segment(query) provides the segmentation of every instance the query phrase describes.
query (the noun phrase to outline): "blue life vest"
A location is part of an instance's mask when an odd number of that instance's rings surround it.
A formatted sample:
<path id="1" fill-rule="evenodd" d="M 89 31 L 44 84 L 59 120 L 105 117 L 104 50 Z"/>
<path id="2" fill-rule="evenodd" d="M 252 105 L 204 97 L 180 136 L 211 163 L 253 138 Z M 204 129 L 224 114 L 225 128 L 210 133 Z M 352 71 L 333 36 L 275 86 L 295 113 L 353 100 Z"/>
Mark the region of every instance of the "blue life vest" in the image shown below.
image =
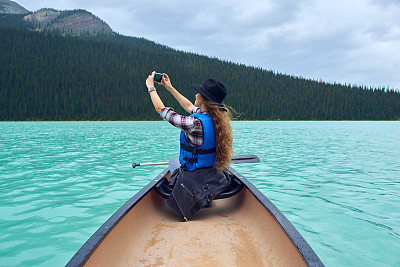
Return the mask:
<path id="1" fill-rule="evenodd" d="M 199 147 L 195 147 L 190 145 L 186 139 L 184 130 L 181 132 L 180 139 L 180 155 L 179 159 L 181 166 L 185 166 L 188 170 L 192 171 L 200 168 L 211 167 L 215 165 L 216 157 L 216 146 L 215 133 L 213 123 L 211 117 L 207 114 L 195 113 L 191 115 L 201 120 L 203 126 L 204 136 L 204 140 L 203 144 Z"/>

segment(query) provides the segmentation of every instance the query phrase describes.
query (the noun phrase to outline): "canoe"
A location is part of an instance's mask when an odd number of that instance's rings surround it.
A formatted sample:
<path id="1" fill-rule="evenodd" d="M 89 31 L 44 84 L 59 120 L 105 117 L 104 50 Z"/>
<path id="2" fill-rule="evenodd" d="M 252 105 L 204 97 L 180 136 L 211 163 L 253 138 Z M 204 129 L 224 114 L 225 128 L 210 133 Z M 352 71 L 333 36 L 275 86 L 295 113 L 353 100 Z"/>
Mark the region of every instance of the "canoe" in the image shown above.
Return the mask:
<path id="1" fill-rule="evenodd" d="M 98 229 L 69 261 L 67 266 L 324 266 L 320 259 L 302 236 L 274 204 L 249 181 L 232 168 L 228 169 L 234 176 L 234 181 L 229 189 L 212 202 L 210 207 L 204 208 L 190 218 L 190 222 L 181 222 L 168 206 L 165 199 L 168 195 L 167 180 L 170 174 L 167 169 L 162 172 L 119 209 Z"/>

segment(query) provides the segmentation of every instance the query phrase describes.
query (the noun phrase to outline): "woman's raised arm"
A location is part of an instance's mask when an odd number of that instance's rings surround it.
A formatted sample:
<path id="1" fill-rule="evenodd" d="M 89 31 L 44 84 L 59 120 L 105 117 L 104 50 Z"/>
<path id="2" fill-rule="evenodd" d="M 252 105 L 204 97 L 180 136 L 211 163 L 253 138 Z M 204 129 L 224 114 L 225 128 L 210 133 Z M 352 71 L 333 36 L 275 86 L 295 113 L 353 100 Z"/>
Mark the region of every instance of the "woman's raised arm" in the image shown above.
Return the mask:
<path id="1" fill-rule="evenodd" d="M 169 76 L 165 73 L 163 73 L 163 76 L 161 84 L 165 86 L 165 87 L 175 98 L 180 104 L 188 113 L 192 113 L 193 108 L 194 106 L 190 100 L 189 100 L 181 94 L 172 86 Z"/>

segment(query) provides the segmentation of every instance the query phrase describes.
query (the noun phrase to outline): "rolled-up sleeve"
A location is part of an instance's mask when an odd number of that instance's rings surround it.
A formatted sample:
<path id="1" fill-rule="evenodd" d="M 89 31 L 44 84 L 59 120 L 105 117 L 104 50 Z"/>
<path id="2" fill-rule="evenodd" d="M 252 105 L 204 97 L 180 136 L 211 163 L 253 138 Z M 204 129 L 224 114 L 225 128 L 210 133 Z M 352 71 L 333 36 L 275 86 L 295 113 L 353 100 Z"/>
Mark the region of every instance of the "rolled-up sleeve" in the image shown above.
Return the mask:
<path id="1" fill-rule="evenodd" d="M 186 132 L 187 132 L 191 133 L 196 124 L 195 123 L 198 119 L 194 117 L 187 116 L 183 116 L 175 112 L 173 108 L 168 107 L 161 109 L 160 115 L 163 119 L 169 122 L 174 126 Z"/>
<path id="2" fill-rule="evenodd" d="M 167 120 L 168 122 L 168 119 L 166 119 L 172 115 L 170 114 L 174 112 L 174 109 L 170 107 L 165 107 L 161 110 L 160 115 L 160 116 L 163 120 Z"/>

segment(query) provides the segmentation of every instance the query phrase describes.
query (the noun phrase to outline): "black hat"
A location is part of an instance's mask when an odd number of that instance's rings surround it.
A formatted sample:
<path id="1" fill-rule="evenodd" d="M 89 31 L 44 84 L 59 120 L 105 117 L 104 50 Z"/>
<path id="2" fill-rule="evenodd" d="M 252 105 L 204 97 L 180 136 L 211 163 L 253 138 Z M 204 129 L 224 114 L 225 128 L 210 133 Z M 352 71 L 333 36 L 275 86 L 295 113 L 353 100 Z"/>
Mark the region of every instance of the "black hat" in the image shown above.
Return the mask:
<path id="1" fill-rule="evenodd" d="M 203 96 L 208 100 L 214 102 L 219 103 L 221 104 L 227 94 L 227 91 L 223 84 L 213 79 L 208 79 L 208 80 L 204 82 L 201 86 L 199 85 L 193 85 L 194 88 Z"/>

